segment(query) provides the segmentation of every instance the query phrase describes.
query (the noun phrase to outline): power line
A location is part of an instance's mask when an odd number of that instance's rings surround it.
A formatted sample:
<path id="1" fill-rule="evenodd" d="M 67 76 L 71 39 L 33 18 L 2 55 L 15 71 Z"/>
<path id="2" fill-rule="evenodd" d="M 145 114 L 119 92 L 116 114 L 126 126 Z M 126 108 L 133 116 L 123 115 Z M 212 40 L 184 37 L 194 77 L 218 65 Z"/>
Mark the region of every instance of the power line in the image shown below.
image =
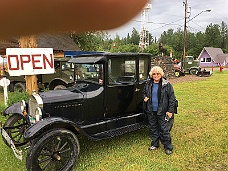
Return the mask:
<path id="1" fill-rule="evenodd" d="M 194 1 L 207 9 L 209 7 L 205 5 L 200 2 L 196 1 L 198 0 L 192 0 Z M 220 14 L 214 11 L 211 11 L 214 13 L 221 17 L 222 17 L 228 20 L 228 18 L 227 17 Z M 215 1 L 214 3 L 216 3 Z"/>

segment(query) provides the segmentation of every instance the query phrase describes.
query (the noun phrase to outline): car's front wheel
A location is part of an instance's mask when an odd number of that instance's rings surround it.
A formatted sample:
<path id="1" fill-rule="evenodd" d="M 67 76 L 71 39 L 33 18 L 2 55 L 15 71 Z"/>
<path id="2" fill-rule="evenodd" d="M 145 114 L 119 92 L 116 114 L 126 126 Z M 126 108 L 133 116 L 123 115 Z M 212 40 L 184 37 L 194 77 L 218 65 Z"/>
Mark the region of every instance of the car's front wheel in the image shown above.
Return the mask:
<path id="1" fill-rule="evenodd" d="M 29 125 L 26 120 L 25 117 L 19 114 L 14 114 L 8 118 L 5 123 L 3 127 L 5 131 L 6 131 L 12 140 L 16 147 L 22 146 L 26 144 L 27 142 L 24 138 L 24 133 L 27 128 Z M 3 137 L 3 142 L 4 140 L 5 144 L 9 146 L 6 140 Z"/>
<path id="2" fill-rule="evenodd" d="M 189 70 L 189 74 L 192 75 L 196 75 L 198 71 L 198 69 L 194 68 L 193 68 Z"/>
<path id="3" fill-rule="evenodd" d="M 35 141 L 35 144 L 32 144 L 26 158 L 26 166 L 28 171 L 36 171 L 40 170 L 45 171 L 53 170 L 64 171 L 72 170 L 72 169 L 75 164 L 77 159 L 78 159 L 79 149 L 80 149 L 78 140 L 75 134 L 68 130 L 64 129 L 54 129 L 42 135 L 38 141 Z"/>

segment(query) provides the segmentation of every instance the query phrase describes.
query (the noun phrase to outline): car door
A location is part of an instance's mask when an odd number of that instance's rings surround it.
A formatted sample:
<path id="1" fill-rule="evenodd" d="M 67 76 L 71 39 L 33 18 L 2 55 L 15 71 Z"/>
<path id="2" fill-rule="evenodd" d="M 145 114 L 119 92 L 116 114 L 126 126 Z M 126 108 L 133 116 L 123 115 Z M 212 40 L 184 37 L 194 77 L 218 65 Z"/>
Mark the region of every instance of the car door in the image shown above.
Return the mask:
<path id="1" fill-rule="evenodd" d="M 137 113 L 141 111 L 142 101 L 142 92 L 148 73 L 148 58 L 144 59 L 136 54 L 131 56 L 126 56 L 117 58 L 113 58 L 109 59 L 108 64 L 108 83 L 106 91 L 106 118 L 118 117 L 127 115 Z"/>

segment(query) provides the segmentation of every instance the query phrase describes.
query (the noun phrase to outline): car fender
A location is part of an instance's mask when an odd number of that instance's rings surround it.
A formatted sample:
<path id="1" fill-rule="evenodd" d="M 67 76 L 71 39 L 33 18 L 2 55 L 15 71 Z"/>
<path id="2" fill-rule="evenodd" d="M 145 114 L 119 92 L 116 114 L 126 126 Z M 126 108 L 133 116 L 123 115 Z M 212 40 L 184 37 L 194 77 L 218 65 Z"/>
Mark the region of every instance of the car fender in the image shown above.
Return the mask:
<path id="1" fill-rule="evenodd" d="M 19 102 L 15 103 L 10 106 L 9 106 L 2 112 L 4 116 L 15 113 L 23 115 L 23 114 L 21 110 L 21 104 L 22 103 Z"/>
<path id="2" fill-rule="evenodd" d="M 200 67 L 193 67 L 189 68 L 189 70 L 194 69 L 200 70 Z"/>
<path id="3" fill-rule="evenodd" d="M 65 79 L 59 78 L 55 78 L 53 79 L 52 79 L 48 85 L 49 88 L 51 88 L 49 87 L 54 88 L 54 86 L 56 82 L 59 83 L 60 82 L 66 85 L 74 83 L 73 81 L 71 82 Z"/>
<path id="4" fill-rule="evenodd" d="M 59 117 L 49 117 L 41 120 L 32 125 L 28 128 L 26 130 L 24 134 L 24 138 L 28 140 L 31 140 L 47 130 L 53 129 L 56 128 L 65 128 L 70 130 L 75 133 L 75 134 L 80 132 L 84 134 L 86 134 L 80 127 L 80 126 L 73 122 L 67 119 Z"/>
<path id="5" fill-rule="evenodd" d="M 58 81 L 63 82 L 66 84 L 70 83 L 71 82 L 66 79 L 60 78 L 55 78 L 51 80 L 50 83 L 50 84 L 57 81 L 60 82 Z"/>

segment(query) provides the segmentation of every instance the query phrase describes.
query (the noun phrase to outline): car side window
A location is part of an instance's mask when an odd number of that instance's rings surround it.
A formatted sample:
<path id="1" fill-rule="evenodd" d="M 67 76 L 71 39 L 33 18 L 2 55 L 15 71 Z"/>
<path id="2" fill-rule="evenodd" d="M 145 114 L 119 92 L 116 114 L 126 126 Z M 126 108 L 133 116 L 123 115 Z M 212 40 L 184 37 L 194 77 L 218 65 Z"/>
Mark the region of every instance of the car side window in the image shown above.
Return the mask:
<path id="1" fill-rule="evenodd" d="M 149 70 L 148 72 L 148 60 L 144 58 L 140 58 L 139 61 L 139 81 L 142 82 L 146 81 L 148 78 L 147 78 Z"/>
<path id="2" fill-rule="evenodd" d="M 103 65 L 101 64 L 76 64 L 75 67 L 75 74 L 76 74 L 75 76 L 76 80 L 81 80 L 81 81 L 83 80 L 92 81 L 100 84 L 103 85 L 103 76 L 104 78 L 103 71 Z"/>
<path id="3" fill-rule="evenodd" d="M 109 59 L 108 64 L 108 73 L 109 83 L 110 85 L 119 84 L 125 84 L 129 83 L 130 84 L 135 82 L 136 80 L 136 63 L 135 58 L 131 57 L 126 57 L 121 59 L 119 58 L 113 58 Z"/>

